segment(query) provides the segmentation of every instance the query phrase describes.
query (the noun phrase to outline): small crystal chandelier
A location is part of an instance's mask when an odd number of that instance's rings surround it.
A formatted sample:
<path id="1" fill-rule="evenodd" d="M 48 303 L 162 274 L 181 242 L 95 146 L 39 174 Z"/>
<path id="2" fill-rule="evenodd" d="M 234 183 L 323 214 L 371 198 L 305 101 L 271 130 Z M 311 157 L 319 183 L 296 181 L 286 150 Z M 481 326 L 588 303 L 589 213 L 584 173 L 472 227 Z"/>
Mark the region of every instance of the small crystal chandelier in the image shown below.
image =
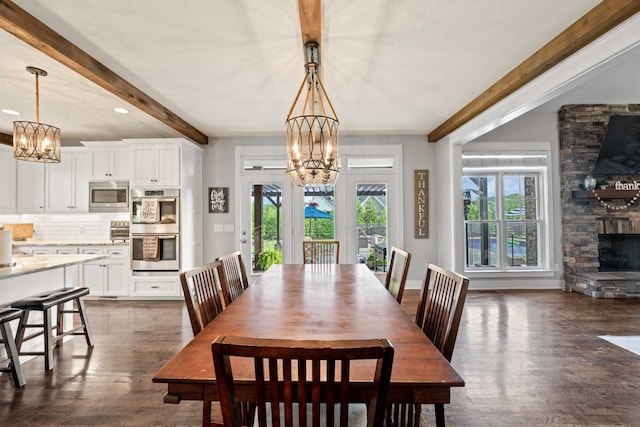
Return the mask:
<path id="1" fill-rule="evenodd" d="M 306 59 L 306 74 L 294 101 L 285 123 L 286 130 L 287 173 L 295 185 L 302 186 L 314 184 L 333 185 L 338 177 L 338 119 L 318 75 L 319 58 L 318 53 L 319 49 L 317 43 L 307 43 L 305 47 Z M 303 91 L 305 96 L 303 101 L 299 104 Z"/>
<path id="2" fill-rule="evenodd" d="M 39 76 L 47 76 L 47 72 L 37 68 L 28 66 L 26 70 L 35 75 L 36 87 L 36 122 L 24 121 L 13 121 L 13 136 L 14 158 L 20 160 L 47 163 L 60 163 L 60 129 L 56 127 L 45 124 L 39 122 Z"/>

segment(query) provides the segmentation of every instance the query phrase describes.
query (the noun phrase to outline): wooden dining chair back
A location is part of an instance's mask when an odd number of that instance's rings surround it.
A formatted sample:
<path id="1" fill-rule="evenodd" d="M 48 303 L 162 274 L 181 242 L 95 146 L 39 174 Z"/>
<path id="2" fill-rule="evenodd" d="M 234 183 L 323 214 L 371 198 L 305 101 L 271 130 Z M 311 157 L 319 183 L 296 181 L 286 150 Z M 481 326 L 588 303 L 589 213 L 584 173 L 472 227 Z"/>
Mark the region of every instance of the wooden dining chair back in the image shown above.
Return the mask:
<path id="1" fill-rule="evenodd" d="M 243 391 L 245 396 L 249 393 L 255 397 L 259 427 L 279 426 L 282 419 L 285 427 L 313 425 L 318 426 L 347 426 L 349 421 L 349 403 L 366 403 L 366 425 L 370 427 L 383 427 L 394 353 L 393 345 L 386 339 L 324 341 L 318 340 L 284 340 L 226 336 L 217 338 L 212 344 L 213 362 L 225 426 L 240 426 L 240 405 L 236 395 L 242 383 L 235 382 L 232 368 L 238 357 L 252 358 L 256 381 L 250 392 L 245 386 Z M 354 382 L 350 381 L 351 362 L 364 359 L 377 361 L 371 364 L 371 380 Z M 356 425 L 361 426 L 365 425 L 364 419 L 360 419 Z"/>
<path id="2" fill-rule="evenodd" d="M 303 259 L 305 264 L 338 264 L 339 262 L 340 242 L 335 240 L 329 241 L 326 240 L 322 241 L 319 240 L 315 241 L 311 240 L 309 241 L 303 241 Z"/>
<path id="3" fill-rule="evenodd" d="M 449 271 L 430 262 L 421 288 L 416 315 L 415 322 L 445 357 L 450 362 L 452 357 L 469 283 L 469 279 L 457 273 Z"/>
<path id="4" fill-rule="evenodd" d="M 215 260 L 222 262 L 222 279 L 221 277 L 222 290 L 225 306 L 230 304 L 247 289 L 249 285 L 245 268 L 241 253 L 240 251 L 236 251 L 219 257 Z"/>
<path id="5" fill-rule="evenodd" d="M 195 336 L 223 310 L 221 275 L 222 271 L 222 262 L 218 261 L 214 261 L 197 268 L 185 271 L 180 273 L 180 279 L 189 316 L 194 336 Z M 222 426 L 223 424 L 219 422 L 211 421 L 212 403 L 209 399 L 203 399 L 202 426 Z"/>
<path id="6" fill-rule="evenodd" d="M 448 361 L 451 361 L 469 284 L 469 279 L 457 273 L 449 271 L 429 262 L 421 288 L 415 320 L 417 324 Z M 419 427 L 420 423 L 421 406 L 412 404 L 401 404 L 397 405 L 390 405 L 388 416 L 388 423 L 398 427 L 409 426 Z M 436 427 L 445 427 L 444 404 L 435 404 Z"/>
<path id="7" fill-rule="evenodd" d="M 194 336 L 196 335 L 223 310 L 222 291 L 222 286 L 220 280 L 220 271 L 222 267 L 222 263 L 218 261 L 214 261 L 197 268 L 185 271 L 180 273 L 180 279 L 189 316 Z"/>
<path id="8" fill-rule="evenodd" d="M 411 253 L 392 246 L 389 266 L 385 280 L 385 287 L 396 299 L 400 303 L 401 303 L 411 260 Z"/>

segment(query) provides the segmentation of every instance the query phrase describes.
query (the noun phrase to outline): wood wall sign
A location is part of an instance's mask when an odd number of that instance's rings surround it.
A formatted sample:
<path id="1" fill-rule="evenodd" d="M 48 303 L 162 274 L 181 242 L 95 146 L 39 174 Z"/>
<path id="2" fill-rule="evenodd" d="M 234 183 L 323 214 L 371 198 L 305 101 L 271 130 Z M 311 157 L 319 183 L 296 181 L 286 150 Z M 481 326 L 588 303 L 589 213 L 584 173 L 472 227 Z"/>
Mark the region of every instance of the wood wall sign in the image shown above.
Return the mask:
<path id="1" fill-rule="evenodd" d="M 428 170 L 424 170 L 414 170 L 414 238 L 419 239 L 425 239 L 429 237 L 429 214 L 428 181 L 429 177 Z"/>
<path id="2" fill-rule="evenodd" d="M 229 213 L 229 187 L 209 187 L 208 195 L 208 199 L 209 213 Z"/>

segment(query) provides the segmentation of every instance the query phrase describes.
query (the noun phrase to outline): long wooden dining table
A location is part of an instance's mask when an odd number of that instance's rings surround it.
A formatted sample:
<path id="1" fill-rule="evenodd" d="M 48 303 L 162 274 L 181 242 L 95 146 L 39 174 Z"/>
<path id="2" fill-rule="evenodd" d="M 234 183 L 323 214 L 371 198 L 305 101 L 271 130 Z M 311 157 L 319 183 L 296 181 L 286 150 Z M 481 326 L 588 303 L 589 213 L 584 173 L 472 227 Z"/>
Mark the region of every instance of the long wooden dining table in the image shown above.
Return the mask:
<path id="1" fill-rule="evenodd" d="M 450 403 L 450 387 L 463 387 L 465 382 L 373 274 L 364 264 L 319 265 L 315 264 L 287 264 L 272 266 L 156 373 L 151 381 L 167 384 L 167 393 L 164 398 L 164 403 L 178 403 L 182 400 L 219 400 L 211 352 L 211 343 L 218 336 L 244 336 L 265 338 L 331 340 L 385 338 L 390 340 L 395 350 L 388 401 L 400 403 Z M 234 365 L 234 375 L 239 382 L 251 382 L 253 378 L 243 377 L 245 370 L 248 376 L 252 369 L 240 369 L 236 374 Z M 370 367 L 363 367 L 361 374 L 354 365 L 352 378 L 371 377 Z"/>

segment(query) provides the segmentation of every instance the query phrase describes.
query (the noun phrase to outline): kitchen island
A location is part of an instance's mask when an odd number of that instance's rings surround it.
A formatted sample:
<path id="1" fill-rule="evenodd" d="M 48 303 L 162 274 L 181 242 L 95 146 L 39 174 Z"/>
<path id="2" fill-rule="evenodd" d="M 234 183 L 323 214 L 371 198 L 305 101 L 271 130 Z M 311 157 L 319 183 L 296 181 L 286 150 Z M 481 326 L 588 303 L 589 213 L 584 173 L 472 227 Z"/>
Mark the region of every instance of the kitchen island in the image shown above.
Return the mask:
<path id="1" fill-rule="evenodd" d="M 107 258 L 104 254 L 93 255 L 81 254 L 62 254 L 28 255 L 13 255 L 13 265 L 0 268 L 0 306 L 9 305 L 13 301 L 50 290 L 64 287 L 69 283 L 66 279 L 67 269 L 76 265 L 91 261 Z"/>

